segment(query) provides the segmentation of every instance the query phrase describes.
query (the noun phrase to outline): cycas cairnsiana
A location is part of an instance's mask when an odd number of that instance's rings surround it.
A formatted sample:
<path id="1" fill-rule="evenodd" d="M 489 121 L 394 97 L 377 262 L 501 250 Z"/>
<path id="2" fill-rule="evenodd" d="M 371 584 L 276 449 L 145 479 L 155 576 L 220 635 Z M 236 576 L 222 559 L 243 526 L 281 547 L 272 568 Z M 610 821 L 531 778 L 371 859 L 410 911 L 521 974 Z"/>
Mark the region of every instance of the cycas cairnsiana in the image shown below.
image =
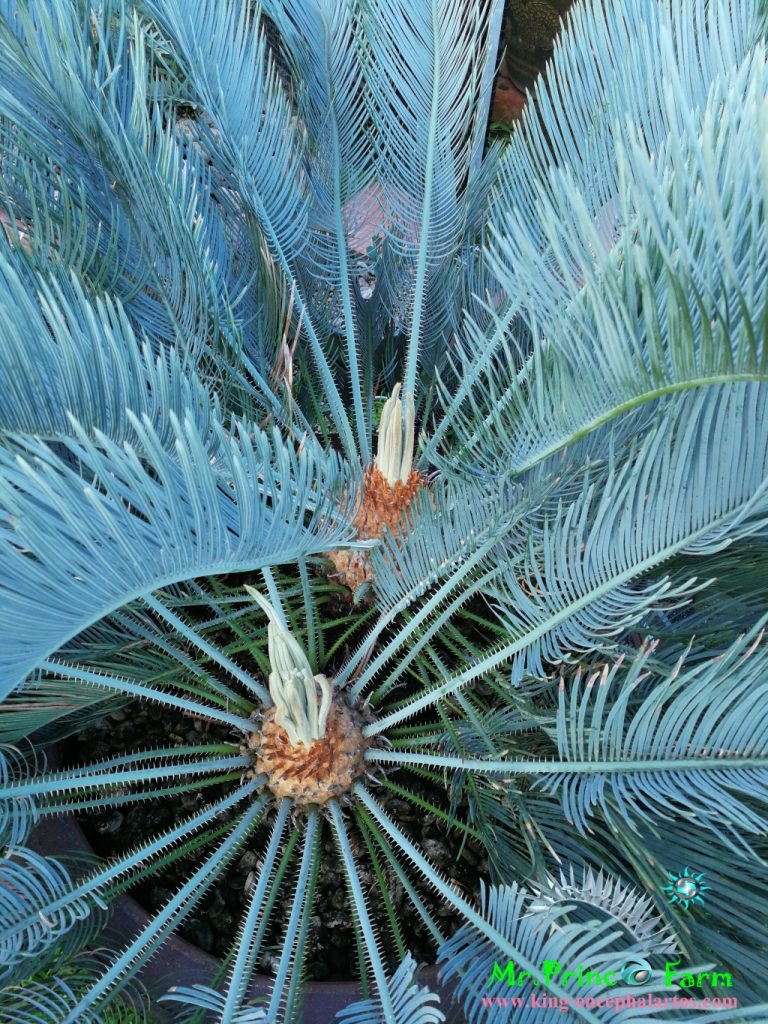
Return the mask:
<path id="1" fill-rule="evenodd" d="M 13 849 L 0 863 L 0 1020 L 78 1024 L 103 1012 L 229 869 L 246 843 L 259 861 L 217 990 L 180 983 L 172 995 L 225 1022 L 251 1018 L 250 979 L 264 965 L 275 971 L 264 1019 L 300 1020 L 320 859 L 335 844 L 332 872 L 347 889 L 359 975 L 371 996 L 340 1019 L 434 1024 L 433 999 L 416 990 L 409 948 L 449 963 L 469 1024 L 488 1020 L 481 996 L 500 957 L 529 972 L 520 994 L 566 998 L 575 1020 L 600 1024 L 576 987 L 543 976 L 542 960 L 588 964 L 614 950 L 657 957 L 663 928 L 693 962 L 738 972 L 740 1016 L 766 1019 L 766 978 L 753 965 L 768 949 L 765 867 L 768 653 L 761 643 L 768 564 L 768 237 L 765 230 L 767 39 L 764 0 L 578 0 L 521 122 L 504 147 L 484 144 L 497 45 L 488 0 L 108 0 L 0 0 L 0 380 L 0 736 L 0 840 Z M 40 817 L 184 797 L 189 813 L 83 878 L 22 844 Z M 188 853 L 196 854 L 185 880 L 90 980 L 76 988 L 63 960 L 96 938 L 104 904 Z M 156 750 L 146 736 L 95 761 L 82 730 L 128 700 L 150 700 L 162 715 L 193 719 L 199 735 Z M 440 848 L 409 835 L 393 791 L 486 859 L 493 893 L 461 892 L 442 873 Z M 687 866 L 718 884 L 701 928 L 662 895 L 670 872 Z M 340 566 L 355 587 L 374 573 L 371 605 L 343 609 L 317 563 L 360 539 L 369 549 Z M 337 748 L 360 752 L 355 732 L 335 727 L 346 706 L 363 716 L 365 773 L 346 785 Z M 75 736 L 77 764 L 48 771 L 43 754 L 52 734 Z M 603 870 L 606 883 L 552 894 L 547 877 Z M 241 587 L 263 578 L 274 614 L 272 658 L 262 611 Z M 374 399 L 399 381 L 376 442 Z M 9 985 L 52 967 L 59 979 L 10 991 Z M 462 923 L 453 937 L 425 887 Z M 359 506 L 346 510 L 352 466 L 362 488 Z M 437 478 L 422 495 L 412 467 Z M 395 874 L 406 896 L 394 900 L 387 872 Z M 414 452 L 412 400 L 419 415 L 419 444 Z M 612 1024 L 636 1015 L 615 1008 Z"/>

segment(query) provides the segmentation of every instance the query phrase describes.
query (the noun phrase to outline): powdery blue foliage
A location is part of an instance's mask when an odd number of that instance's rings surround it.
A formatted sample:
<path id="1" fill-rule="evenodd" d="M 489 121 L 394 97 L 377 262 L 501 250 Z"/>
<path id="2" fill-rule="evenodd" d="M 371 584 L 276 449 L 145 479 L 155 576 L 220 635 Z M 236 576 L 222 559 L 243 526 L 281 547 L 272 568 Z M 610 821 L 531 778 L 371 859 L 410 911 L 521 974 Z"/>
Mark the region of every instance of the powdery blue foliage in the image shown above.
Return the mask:
<path id="1" fill-rule="evenodd" d="M 663 951 L 735 972 L 742 1021 L 766 1019 L 768 934 L 764 605 L 768 532 L 768 193 L 766 12 L 759 0 L 582 0 L 573 7 L 550 68 L 507 145 L 483 149 L 500 2 L 486 0 L 0 0 L 0 844 L 0 1022 L 133 1024 L 162 1012 L 187 1023 L 299 1022 L 320 867 L 329 848 L 356 932 L 364 994 L 338 1016 L 343 1024 L 439 1024 L 450 1007 L 417 977 L 394 892 L 432 944 L 470 1024 L 509 1019 L 509 1009 L 481 1003 L 496 960 L 528 970 L 528 989 L 557 1000 L 541 1019 L 599 1022 L 677 1019 L 656 1008 L 599 1009 L 574 1003 L 577 986 L 544 974 L 541 962 L 620 964 L 630 953 L 659 964 Z M 306 701 L 315 675 L 328 676 L 336 707 L 359 713 L 356 777 L 323 805 L 281 794 L 253 760 L 271 712 L 266 608 L 306 654 Z M 178 983 L 150 1005 L 135 977 L 267 824 L 227 966 L 209 985 Z M 78 865 L 25 846 L 33 826 L 51 816 L 170 798 L 181 790 L 203 794 L 193 811 L 105 863 Z M 413 460 L 421 486 L 398 527 L 362 541 L 354 528 L 376 449 L 376 412 L 393 392 L 418 424 Z M 132 700 L 202 723 L 200 740 L 48 768 L 43 751 Z M 121 947 L 91 955 L 113 903 L 131 881 L 195 852 L 188 877 Z M 491 886 L 468 892 L 387 808 L 395 794 L 456 839 L 480 849 Z M 371 584 L 354 605 L 324 557 L 349 547 L 370 558 Z M 714 896 L 690 911 L 664 898 L 667 870 L 704 871 Z M 251 980 L 269 964 L 267 995 L 254 997 Z M 736 1021 L 733 1010 L 712 1010 L 696 1021 Z M 439 903 L 462 924 L 449 936 Z"/>

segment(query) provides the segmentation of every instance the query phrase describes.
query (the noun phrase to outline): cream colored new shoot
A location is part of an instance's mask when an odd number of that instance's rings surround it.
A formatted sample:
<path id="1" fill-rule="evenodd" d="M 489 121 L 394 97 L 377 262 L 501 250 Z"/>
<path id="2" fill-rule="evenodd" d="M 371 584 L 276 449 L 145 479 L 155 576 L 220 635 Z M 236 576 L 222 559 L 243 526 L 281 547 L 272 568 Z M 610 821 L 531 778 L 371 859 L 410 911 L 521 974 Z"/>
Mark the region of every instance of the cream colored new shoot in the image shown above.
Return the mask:
<path id="1" fill-rule="evenodd" d="M 383 408 L 380 419 L 376 463 L 377 467 L 393 489 L 397 482 L 406 483 L 411 473 L 413 457 L 415 409 L 413 394 L 408 394 L 402 402 L 400 396 L 401 384 L 398 383 Z"/>
<path id="2" fill-rule="evenodd" d="M 307 746 L 324 736 L 327 718 L 332 696 L 332 686 L 324 675 L 312 675 L 311 667 L 301 646 L 288 629 L 283 626 L 274 608 L 258 591 L 246 584 L 245 589 L 269 617 L 268 634 L 268 653 L 271 669 L 269 680 L 269 691 L 276 709 L 275 720 L 286 732 L 293 747 L 301 744 Z"/>

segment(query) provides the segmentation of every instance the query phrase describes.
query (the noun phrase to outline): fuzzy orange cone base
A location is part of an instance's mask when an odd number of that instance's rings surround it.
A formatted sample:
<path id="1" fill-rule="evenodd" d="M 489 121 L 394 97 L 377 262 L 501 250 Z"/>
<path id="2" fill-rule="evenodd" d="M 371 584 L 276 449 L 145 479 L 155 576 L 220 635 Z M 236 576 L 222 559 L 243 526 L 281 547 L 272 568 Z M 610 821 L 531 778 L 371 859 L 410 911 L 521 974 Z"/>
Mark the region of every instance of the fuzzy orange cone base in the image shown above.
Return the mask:
<path id="1" fill-rule="evenodd" d="M 341 701 L 337 700 L 330 705 L 324 736 L 308 745 L 292 745 L 285 729 L 275 722 L 275 708 L 264 713 L 261 730 L 251 735 L 248 742 L 249 751 L 255 759 L 252 775 L 265 774 L 268 778 L 268 787 L 277 798 L 288 797 L 298 804 L 323 804 L 349 790 L 354 782 L 365 770 L 364 753 L 369 744 L 362 735 L 363 717 Z"/>
<path id="2" fill-rule="evenodd" d="M 374 463 L 365 470 L 362 501 L 354 522 L 359 539 L 379 539 L 387 528 L 393 533 L 407 521 L 406 512 L 421 487 L 426 485 L 426 479 L 415 470 L 411 470 L 408 480 L 404 483 L 397 481 L 392 487 Z M 354 592 L 372 579 L 369 551 L 355 550 L 334 550 L 329 556 L 336 566 L 336 577 Z"/>

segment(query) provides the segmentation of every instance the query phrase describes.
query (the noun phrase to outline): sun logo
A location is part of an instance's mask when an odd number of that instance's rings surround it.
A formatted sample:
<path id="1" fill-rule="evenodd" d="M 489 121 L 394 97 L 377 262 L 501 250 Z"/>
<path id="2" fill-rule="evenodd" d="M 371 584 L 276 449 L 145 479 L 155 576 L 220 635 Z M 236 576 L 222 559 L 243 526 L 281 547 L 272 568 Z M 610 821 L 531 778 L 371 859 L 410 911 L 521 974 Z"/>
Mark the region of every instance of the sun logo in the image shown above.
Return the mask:
<path id="1" fill-rule="evenodd" d="M 687 866 L 682 873 L 666 872 L 671 880 L 670 884 L 664 887 L 664 891 L 668 893 L 668 902 L 672 904 L 680 902 L 684 909 L 688 909 L 691 903 L 704 903 L 702 892 L 707 891 L 711 888 L 703 884 L 704 873 L 694 874 Z"/>

